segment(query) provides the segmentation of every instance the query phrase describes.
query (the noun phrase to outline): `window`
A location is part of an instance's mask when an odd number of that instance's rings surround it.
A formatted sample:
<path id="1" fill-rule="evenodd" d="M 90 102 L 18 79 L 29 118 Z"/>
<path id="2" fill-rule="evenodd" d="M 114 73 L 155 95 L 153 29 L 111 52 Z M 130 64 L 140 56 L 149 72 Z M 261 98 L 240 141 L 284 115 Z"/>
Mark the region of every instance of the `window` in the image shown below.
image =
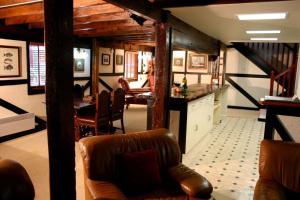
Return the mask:
<path id="1" fill-rule="evenodd" d="M 125 71 L 124 76 L 127 80 L 131 81 L 135 81 L 138 80 L 138 52 L 132 52 L 129 51 L 125 52 Z"/>
<path id="2" fill-rule="evenodd" d="M 36 43 L 30 43 L 29 46 L 29 94 L 40 93 L 44 92 L 45 81 L 46 77 L 46 71 L 45 52 L 45 48 L 44 44 Z"/>

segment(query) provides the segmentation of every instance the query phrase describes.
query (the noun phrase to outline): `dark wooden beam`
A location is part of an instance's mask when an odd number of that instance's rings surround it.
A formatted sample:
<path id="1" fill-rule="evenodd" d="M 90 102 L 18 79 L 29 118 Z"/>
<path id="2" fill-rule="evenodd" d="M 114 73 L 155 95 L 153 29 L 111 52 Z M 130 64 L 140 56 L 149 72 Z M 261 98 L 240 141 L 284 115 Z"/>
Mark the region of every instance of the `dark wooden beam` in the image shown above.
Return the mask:
<path id="1" fill-rule="evenodd" d="M 153 4 L 158 7 L 162 8 L 179 7 L 198 6 L 214 5 L 219 4 L 236 4 L 247 3 L 266 2 L 285 1 L 290 1 L 288 0 L 183 0 L 154 0 Z"/>
<path id="2" fill-rule="evenodd" d="M 220 46 L 219 45 L 219 41 L 204 33 L 198 30 L 174 16 L 168 13 L 167 17 L 167 21 L 168 25 L 172 27 L 173 31 L 172 42 L 175 48 L 176 47 L 201 52 L 214 55 L 218 55 L 219 53 Z"/>
<path id="3" fill-rule="evenodd" d="M 170 94 L 170 81 L 171 69 L 170 65 L 171 47 L 171 35 L 169 27 L 164 23 L 156 23 L 156 38 L 155 61 L 155 66 L 154 70 L 155 80 L 155 94 L 154 107 L 152 117 L 152 128 L 168 128 L 169 118 L 169 114 L 168 105 Z"/>
<path id="4" fill-rule="evenodd" d="M 133 1 L 131 0 L 106 0 L 107 2 L 123 8 L 129 9 L 130 11 L 131 12 L 140 16 L 144 16 L 144 17 L 158 21 L 158 22 L 163 21 L 164 21 L 164 17 L 166 13 L 167 12 L 163 10 L 153 5 L 153 4 L 146 0 Z"/>
<path id="5" fill-rule="evenodd" d="M 60 199 L 72 200 L 76 200 L 75 167 L 75 145 L 74 128 L 73 90 L 73 0 L 44 0 L 45 26 L 46 63 L 46 101 L 47 121 L 48 139 L 50 183 L 50 199 L 55 200 L 62 200 Z"/>
<path id="6" fill-rule="evenodd" d="M 138 27 L 111 27 L 111 29 L 107 30 L 100 29 L 90 30 L 75 30 L 75 32 L 74 33 L 79 36 L 86 37 L 92 37 L 117 36 L 125 35 L 138 34 L 143 34 L 154 33 L 154 29 L 152 28 L 146 28 L 140 27 L 136 26 Z"/>
<path id="7" fill-rule="evenodd" d="M 14 27 L 0 26 L 0 38 L 9 39 L 29 41 L 33 41 L 40 42 L 44 41 L 44 33 L 42 29 L 36 30 L 29 30 L 24 28 Z"/>

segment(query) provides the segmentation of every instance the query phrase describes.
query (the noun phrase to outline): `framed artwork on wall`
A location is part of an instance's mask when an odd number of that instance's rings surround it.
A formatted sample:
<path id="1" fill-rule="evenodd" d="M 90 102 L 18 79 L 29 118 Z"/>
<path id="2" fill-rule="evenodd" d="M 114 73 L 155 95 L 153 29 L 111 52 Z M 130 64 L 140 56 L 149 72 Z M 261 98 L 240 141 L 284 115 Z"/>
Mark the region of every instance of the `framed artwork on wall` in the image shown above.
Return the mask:
<path id="1" fill-rule="evenodd" d="M 21 75 L 21 47 L 10 46 L 6 46 L 0 45 L 0 77 L 20 77 Z"/>
<path id="2" fill-rule="evenodd" d="M 78 59 L 74 59 L 74 72 L 84 72 L 85 70 L 85 59 L 81 58 L 76 58 Z"/>
<path id="3" fill-rule="evenodd" d="M 122 55 L 116 55 L 116 63 L 114 64 L 119 65 L 123 65 L 124 56 Z"/>
<path id="4" fill-rule="evenodd" d="M 207 57 L 205 55 L 197 54 L 190 54 L 190 59 L 189 68 L 195 69 L 199 69 L 200 67 L 200 69 L 207 68 Z"/>
<path id="5" fill-rule="evenodd" d="M 111 55 L 107 54 L 102 53 L 102 65 L 110 65 L 110 56 Z"/>
<path id="6" fill-rule="evenodd" d="M 174 58 L 173 61 L 173 66 L 176 67 L 184 67 L 183 58 L 182 58 L 176 57 L 178 58 Z"/>
<path id="7" fill-rule="evenodd" d="M 206 54 L 200 54 L 192 52 L 189 52 L 188 54 L 187 71 L 187 72 L 204 73 L 208 73 L 208 55 Z"/>

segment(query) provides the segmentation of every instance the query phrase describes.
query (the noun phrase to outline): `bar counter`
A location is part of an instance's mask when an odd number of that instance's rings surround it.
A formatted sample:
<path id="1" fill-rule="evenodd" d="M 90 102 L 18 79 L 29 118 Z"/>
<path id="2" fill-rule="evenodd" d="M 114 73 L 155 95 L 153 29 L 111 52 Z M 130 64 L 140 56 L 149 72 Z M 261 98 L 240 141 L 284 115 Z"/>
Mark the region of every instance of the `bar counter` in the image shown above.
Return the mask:
<path id="1" fill-rule="evenodd" d="M 185 153 L 192 149 L 205 135 L 213 126 L 213 124 L 218 124 L 226 114 L 227 104 L 227 91 L 228 85 L 194 84 L 196 85 L 189 85 L 186 93 L 176 93 L 172 93 L 170 98 L 169 105 L 170 119 L 169 128 L 176 136 L 182 153 Z"/>

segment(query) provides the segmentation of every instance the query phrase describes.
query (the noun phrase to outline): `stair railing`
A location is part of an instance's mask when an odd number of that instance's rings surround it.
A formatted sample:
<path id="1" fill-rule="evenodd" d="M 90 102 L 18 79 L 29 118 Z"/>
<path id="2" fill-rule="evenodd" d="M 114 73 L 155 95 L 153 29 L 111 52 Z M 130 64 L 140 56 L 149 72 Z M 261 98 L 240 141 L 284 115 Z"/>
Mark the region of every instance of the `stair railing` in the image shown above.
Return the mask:
<path id="1" fill-rule="evenodd" d="M 289 97 L 293 95 L 293 91 L 294 79 L 292 75 L 294 73 L 295 69 L 295 67 L 291 67 L 289 68 L 277 75 L 276 76 L 274 71 L 271 72 L 270 87 L 270 91 L 269 95 L 272 96 L 274 96 L 274 87 L 276 83 L 276 96 L 280 96 Z"/>
<path id="2" fill-rule="evenodd" d="M 296 44 L 293 46 L 283 43 L 244 43 L 245 47 L 246 46 L 254 52 L 268 64 L 277 75 L 278 72 L 278 74 L 284 71 L 288 68 L 293 66 L 294 62 L 297 57 L 297 53 L 298 45 Z"/>

